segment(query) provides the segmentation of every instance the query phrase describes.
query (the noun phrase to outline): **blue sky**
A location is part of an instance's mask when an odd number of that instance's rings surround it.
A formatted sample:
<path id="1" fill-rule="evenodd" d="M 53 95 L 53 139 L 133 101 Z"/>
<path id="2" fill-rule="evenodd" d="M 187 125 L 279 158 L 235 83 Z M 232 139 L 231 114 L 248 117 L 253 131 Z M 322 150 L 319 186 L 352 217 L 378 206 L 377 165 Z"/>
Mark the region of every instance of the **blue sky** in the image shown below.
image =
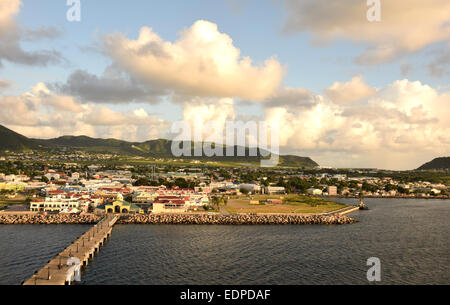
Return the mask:
<path id="1" fill-rule="evenodd" d="M 315 140 L 291 137 L 284 140 L 283 151 L 314 156 L 323 163 L 345 166 L 353 163 L 362 165 L 389 166 L 403 159 L 410 145 L 400 148 L 396 146 L 412 133 L 417 137 L 423 136 L 415 133 L 428 128 L 440 130 L 437 140 L 444 143 L 438 153 L 448 152 L 448 146 L 442 137 L 448 126 L 432 126 L 400 125 L 416 120 L 411 118 L 406 121 L 400 113 L 398 118 L 389 118 L 389 122 L 374 121 L 370 116 L 375 107 L 389 107 L 382 110 L 398 108 L 406 117 L 418 112 L 415 97 L 405 95 L 416 90 L 429 93 L 423 101 L 421 117 L 430 116 L 429 122 L 433 121 L 433 113 L 426 113 L 430 103 L 441 103 L 449 91 L 449 36 L 444 29 L 450 18 L 439 14 L 449 4 L 442 0 L 431 0 L 425 10 L 420 0 L 414 0 L 402 11 L 383 1 L 383 20 L 378 24 L 369 25 L 364 19 L 366 1 L 350 0 L 338 7 L 324 0 L 263 0 L 241 1 L 234 0 L 152 1 L 131 0 L 127 2 L 116 0 L 81 0 L 81 22 L 68 22 L 66 18 L 68 7 L 65 1 L 43 0 L 24 0 L 17 14 L 11 14 L 14 23 L 22 29 L 58 29 L 59 37 L 33 39 L 15 38 L 25 53 L 53 50 L 61 54 L 60 62 L 43 65 L 24 64 L 3 58 L 0 70 L 0 79 L 11 84 L 0 92 L 2 96 L 19 97 L 41 82 L 50 88 L 54 85 L 64 85 L 75 71 L 82 70 L 99 79 L 107 67 L 113 64 L 120 67 L 126 75 L 138 80 L 143 87 L 159 86 L 159 80 L 149 84 L 146 72 L 130 70 L 130 63 L 113 55 L 99 52 L 106 34 L 119 33 L 129 41 L 138 41 L 141 27 L 149 27 L 165 42 L 174 43 L 200 19 L 218 26 L 218 32 L 229 36 L 233 41 L 232 46 L 240 50 L 241 57 L 251 57 L 253 67 L 264 67 L 266 60 L 273 57 L 283 69 L 283 77 L 272 92 L 264 100 L 252 101 L 251 105 L 239 101 L 248 99 L 248 94 L 232 93 L 233 106 L 227 109 L 227 117 L 258 117 L 264 120 L 299 120 L 288 130 L 295 130 L 311 120 L 312 110 L 303 104 L 302 95 L 294 102 L 281 94 L 285 88 L 305 89 L 310 91 L 308 98 L 318 102 L 314 106 L 316 118 L 329 111 L 328 119 L 340 115 L 334 124 L 320 124 Z M 217 100 L 228 96 L 220 94 L 212 98 L 217 102 L 206 101 L 203 90 L 199 95 L 200 103 L 172 102 L 173 93 L 188 101 L 190 97 L 173 83 L 166 88 L 169 93 L 160 103 L 137 102 L 107 103 L 80 99 L 74 94 L 75 104 L 103 107 L 101 111 L 114 111 L 117 116 L 142 109 L 148 115 L 165 122 L 186 119 L 187 113 L 201 113 L 210 118 L 219 115 L 225 102 Z M 347 149 L 367 145 L 361 137 L 360 143 L 336 144 L 345 142 L 349 134 L 343 129 L 354 122 L 362 126 L 379 145 L 367 154 L 361 151 L 350 155 Z M 388 125 L 400 129 L 388 150 L 397 156 L 384 164 L 377 156 L 384 148 L 379 144 L 388 141 L 389 132 L 379 128 Z M 356 63 L 355 58 L 369 53 L 369 48 L 376 50 L 393 49 L 393 56 L 366 64 Z M 106 137 L 115 135 L 124 138 L 130 135 L 113 132 L 102 134 L 108 127 L 106 123 L 96 130 L 96 124 L 84 125 L 72 132 Z M 33 137 L 39 132 L 30 125 L 11 121 L 2 123 Z M 35 128 L 47 127 L 49 137 L 59 135 L 57 128 L 38 119 Z M 430 157 L 431 153 L 423 149 L 420 156 L 405 163 L 405 167 Z M 416 12 L 423 12 L 423 16 L 413 22 L 407 17 L 419 16 Z M 350 120 L 350 114 L 361 108 L 365 109 Z M 430 72 L 433 61 L 439 73 Z M 416 30 L 410 24 L 415 24 L 420 33 L 408 36 Z M 349 136 L 357 138 L 362 135 L 357 132 Z M 144 132 L 138 140 L 151 135 Z M 315 43 L 319 38 L 327 42 L 320 44 Z M 351 99 L 352 95 L 361 95 L 359 99 Z M 59 131 L 71 132 L 67 126 Z M 58 97 L 68 92 L 55 92 Z M 409 101 L 409 108 L 403 104 L 405 100 Z M 368 117 L 361 116 L 364 110 Z M 158 78 L 151 74 L 151 80 Z M 0 0 L 15 2 L 20 0 Z M 151 133 L 154 137 L 162 135 Z"/>

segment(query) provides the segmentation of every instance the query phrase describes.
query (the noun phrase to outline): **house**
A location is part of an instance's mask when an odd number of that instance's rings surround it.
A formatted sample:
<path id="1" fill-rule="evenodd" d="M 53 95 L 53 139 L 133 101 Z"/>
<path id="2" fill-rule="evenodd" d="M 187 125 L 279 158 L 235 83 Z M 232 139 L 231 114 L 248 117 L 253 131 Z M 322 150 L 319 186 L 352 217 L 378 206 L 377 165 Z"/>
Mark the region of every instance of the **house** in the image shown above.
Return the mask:
<path id="1" fill-rule="evenodd" d="M 138 206 L 136 204 L 125 201 L 122 195 L 123 194 L 118 193 L 115 201 L 111 203 L 102 205 L 97 208 L 100 209 L 104 209 L 105 213 L 127 214 L 144 214 L 144 210 Z"/>

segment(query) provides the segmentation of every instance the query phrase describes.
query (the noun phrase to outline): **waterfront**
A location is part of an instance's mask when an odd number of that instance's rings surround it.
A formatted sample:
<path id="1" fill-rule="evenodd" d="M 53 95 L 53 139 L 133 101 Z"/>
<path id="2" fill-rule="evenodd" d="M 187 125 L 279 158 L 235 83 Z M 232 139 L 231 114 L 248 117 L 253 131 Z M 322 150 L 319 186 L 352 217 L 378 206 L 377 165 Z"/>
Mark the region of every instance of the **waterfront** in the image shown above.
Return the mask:
<path id="1" fill-rule="evenodd" d="M 225 226 L 116 225 L 110 240 L 82 275 L 82 284 L 305 284 L 366 284 L 366 260 L 373 256 L 380 257 L 382 265 L 382 284 L 450 284 L 450 246 L 448 240 L 450 233 L 450 200 L 421 200 L 367 199 L 366 203 L 371 207 L 370 211 L 355 212 L 351 217 L 361 221 L 355 224 L 339 226 Z M 19 284 L 21 280 L 27 278 L 90 226 L 59 225 L 55 226 L 0 226 L 0 284 Z M 342 198 L 341 202 L 357 202 Z"/>

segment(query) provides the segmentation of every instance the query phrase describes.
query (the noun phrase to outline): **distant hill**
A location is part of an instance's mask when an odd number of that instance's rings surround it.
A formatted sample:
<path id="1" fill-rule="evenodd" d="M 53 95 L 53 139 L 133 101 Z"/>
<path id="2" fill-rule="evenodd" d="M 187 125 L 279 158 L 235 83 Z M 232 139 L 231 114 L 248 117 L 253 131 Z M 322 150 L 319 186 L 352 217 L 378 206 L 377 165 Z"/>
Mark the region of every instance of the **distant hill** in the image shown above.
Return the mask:
<path id="1" fill-rule="evenodd" d="M 57 138 L 45 140 L 39 139 L 31 139 L 19 134 L 0 125 L 0 151 L 19 151 L 36 150 L 49 151 L 61 149 L 82 151 L 94 153 L 114 153 L 119 155 L 132 156 L 138 156 L 170 159 L 175 158 L 171 152 L 172 141 L 163 139 L 153 140 L 142 142 L 130 142 L 114 139 L 97 139 L 84 136 L 65 136 Z M 289 167 L 302 167 L 309 168 L 318 166 L 318 164 L 308 157 L 304 157 L 290 155 L 286 156 L 280 156 L 279 165 Z M 243 163 L 250 162 L 258 162 L 264 158 L 260 155 L 253 157 L 249 157 L 249 149 L 245 148 L 247 157 L 237 157 L 235 152 L 235 157 L 181 157 L 184 159 L 189 159 L 206 160 L 224 162 L 239 162 Z M 237 151 L 237 145 L 233 150 Z"/>
<path id="2" fill-rule="evenodd" d="M 0 125 L 0 150 L 3 151 L 7 150 L 16 151 L 21 151 L 33 149 L 37 149 L 40 144 L 35 141 L 17 133 L 5 127 Z"/>
<path id="3" fill-rule="evenodd" d="M 417 169 L 418 170 L 433 170 L 446 169 L 450 169 L 450 157 L 440 157 L 442 158 L 437 158 L 427 163 L 426 163 Z"/>

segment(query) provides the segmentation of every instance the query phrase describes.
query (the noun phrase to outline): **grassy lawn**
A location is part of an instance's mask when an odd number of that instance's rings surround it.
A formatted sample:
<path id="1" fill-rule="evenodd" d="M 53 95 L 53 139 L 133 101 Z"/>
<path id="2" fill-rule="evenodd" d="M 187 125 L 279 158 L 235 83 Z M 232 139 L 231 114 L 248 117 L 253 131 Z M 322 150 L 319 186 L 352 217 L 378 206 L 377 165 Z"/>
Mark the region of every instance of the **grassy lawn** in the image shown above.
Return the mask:
<path id="1" fill-rule="evenodd" d="M 249 199 L 247 198 L 230 199 L 227 206 L 223 208 L 232 214 L 237 213 L 268 213 L 289 214 L 293 213 L 304 214 L 310 214 L 332 212 L 346 207 L 346 205 L 318 198 L 294 195 L 276 196 L 259 195 L 253 196 L 253 200 L 264 201 L 268 199 L 282 199 L 284 204 L 268 204 L 268 203 L 257 205 L 251 205 Z"/>
<path id="2" fill-rule="evenodd" d="M 0 206 L 7 206 L 18 205 L 22 205 L 27 203 L 27 199 L 26 197 L 21 195 L 18 195 L 14 198 L 12 198 L 0 197 Z"/>

